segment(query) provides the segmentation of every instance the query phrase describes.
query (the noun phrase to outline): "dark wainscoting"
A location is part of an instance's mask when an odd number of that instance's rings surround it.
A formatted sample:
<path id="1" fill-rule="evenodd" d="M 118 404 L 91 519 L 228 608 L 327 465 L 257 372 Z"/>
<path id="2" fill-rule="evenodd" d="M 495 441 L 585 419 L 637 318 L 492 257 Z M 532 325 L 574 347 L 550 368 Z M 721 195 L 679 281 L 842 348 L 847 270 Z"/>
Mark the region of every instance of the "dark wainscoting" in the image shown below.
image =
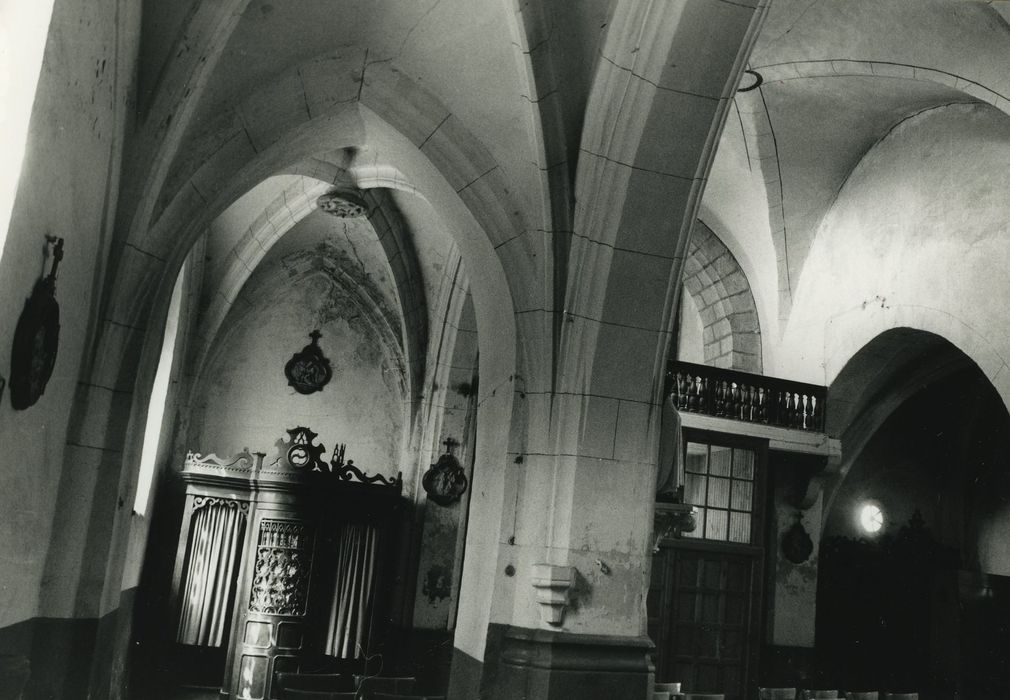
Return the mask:
<path id="1" fill-rule="evenodd" d="M 125 672 L 128 667 L 130 616 L 135 596 L 135 589 L 122 592 L 121 606 L 100 619 L 33 618 L 0 629 L 0 700 L 71 700 L 82 699 L 99 700 L 108 697 L 113 687 L 125 688 L 126 681 Z"/>
<path id="2" fill-rule="evenodd" d="M 447 694 L 448 700 L 472 700 L 485 697 L 481 692 L 481 686 L 484 669 L 484 663 L 453 646 L 452 651 L 452 663 Z"/>
<path id="3" fill-rule="evenodd" d="M 622 637 L 607 635 L 584 635 L 491 624 L 489 628 L 484 664 L 455 649 L 449 691 L 450 700 L 546 700 L 578 698 L 582 700 L 639 700 L 646 697 L 653 681 L 653 667 L 649 656 L 654 644 L 646 637 Z"/>
<path id="4" fill-rule="evenodd" d="M 766 645 L 762 652 L 759 685 L 769 687 L 795 687 L 800 688 L 823 687 L 826 681 L 817 674 L 813 648 L 772 645 Z"/>
<path id="5" fill-rule="evenodd" d="M 35 618 L 0 629 L 0 651 L 10 660 L 10 670 L 0 680 L 0 699 L 24 697 L 27 700 L 75 699 L 88 697 L 89 681 L 98 622 L 94 619 L 72 619 Z M 14 692 L 13 687 L 23 684 L 23 691 Z"/>

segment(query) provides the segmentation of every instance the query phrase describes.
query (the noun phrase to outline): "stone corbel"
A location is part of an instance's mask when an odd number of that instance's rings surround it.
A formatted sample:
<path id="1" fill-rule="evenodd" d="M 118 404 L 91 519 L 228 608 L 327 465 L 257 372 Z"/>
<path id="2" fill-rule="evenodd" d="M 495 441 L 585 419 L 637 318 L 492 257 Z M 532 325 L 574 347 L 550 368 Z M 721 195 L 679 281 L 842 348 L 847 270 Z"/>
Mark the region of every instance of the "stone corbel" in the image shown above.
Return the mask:
<path id="1" fill-rule="evenodd" d="M 537 592 L 537 599 L 540 609 L 541 622 L 556 627 L 561 626 L 564 619 L 564 613 L 569 601 L 569 594 L 575 582 L 575 568 L 568 566 L 559 566 L 547 564 L 535 564 L 532 568 L 532 584 Z"/>
<path id="2" fill-rule="evenodd" d="M 696 517 L 697 509 L 689 504 L 657 502 L 655 506 L 654 517 L 654 541 L 653 554 L 658 552 L 662 541 L 671 538 L 678 538 L 684 533 L 693 532 L 696 526 Z"/>

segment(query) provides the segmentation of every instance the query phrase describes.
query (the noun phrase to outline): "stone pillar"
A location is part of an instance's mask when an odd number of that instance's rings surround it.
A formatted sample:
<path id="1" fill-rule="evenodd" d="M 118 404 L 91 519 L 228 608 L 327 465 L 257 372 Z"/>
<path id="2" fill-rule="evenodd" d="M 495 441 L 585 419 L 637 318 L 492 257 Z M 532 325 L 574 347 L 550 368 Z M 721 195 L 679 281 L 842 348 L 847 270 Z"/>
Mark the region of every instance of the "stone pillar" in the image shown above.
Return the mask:
<path id="1" fill-rule="evenodd" d="M 506 471 L 485 483 L 501 510 L 471 518 L 470 526 L 497 527 L 497 533 L 481 532 L 481 545 L 494 546 L 497 560 L 484 554 L 481 584 L 493 593 L 482 669 L 467 671 L 482 676 L 479 687 L 451 684 L 451 698 L 646 700 L 653 684 L 646 627 L 646 598 L 650 572 L 661 386 L 688 239 L 731 98 L 764 13 L 765 3 L 711 3 L 677 0 L 655 3 L 619 0 L 611 16 L 586 105 L 578 157 L 570 245 L 554 245 L 562 257 L 553 261 L 554 297 L 561 307 L 518 315 L 520 357 L 551 360 L 543 374 L 527 370 L 517 391 Z M 466 565 L 475 571 L 469 557 L 478 536 L 470 534 Z"/>

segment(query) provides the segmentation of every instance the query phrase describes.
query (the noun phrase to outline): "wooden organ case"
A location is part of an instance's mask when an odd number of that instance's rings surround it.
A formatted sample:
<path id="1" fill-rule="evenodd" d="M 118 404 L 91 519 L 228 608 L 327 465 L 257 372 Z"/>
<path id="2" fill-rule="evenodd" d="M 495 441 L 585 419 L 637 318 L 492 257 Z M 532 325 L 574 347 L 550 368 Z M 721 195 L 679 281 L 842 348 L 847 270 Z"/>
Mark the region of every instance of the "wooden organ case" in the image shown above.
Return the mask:
<path id="1" fill-rule="evenodd" d="M 173 609 L 177 610 L 177 643 L 228 647 L 220 696 L 232 700 L 266 700 L 274 696 L 272 684 L 277 672 L 314 670 L 325 667 L 362 672 L 366 657 L 382 653 L 402 508 L 402 477 L 368 476 L 344 458 L 344 446 L 336 446 L 329 462 L 323 461 L 324 446 L 313 444 L 317 434 L 301 426 L 277 442 L 276 458 L 267 463 L 265 454 L 244 452 L 230 459 L 189 453 L 181 476 L 187 492 L 173 578 Z"/>

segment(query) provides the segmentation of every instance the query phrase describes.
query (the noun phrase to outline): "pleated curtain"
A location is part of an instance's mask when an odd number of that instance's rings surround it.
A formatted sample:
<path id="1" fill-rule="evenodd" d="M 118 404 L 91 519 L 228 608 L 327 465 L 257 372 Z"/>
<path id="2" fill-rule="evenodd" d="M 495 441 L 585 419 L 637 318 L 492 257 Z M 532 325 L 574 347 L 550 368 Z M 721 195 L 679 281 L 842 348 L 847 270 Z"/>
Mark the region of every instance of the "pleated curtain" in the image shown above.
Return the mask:
<path id="1" fill-rule="evenodd" d="M 341 532 L 337 556 L 337 572 L 327 635 L 326 653 L 337 658 L 356 659 L 365 654 L 376 567 L 378 538 L 376 528 L 366 525 L 347 525 Z"/>
<path id="2" fill-rule="evenodd" d="M 246 515 L 233 505 L 218 503 L 202 507 L 193 516 L 190 537 L 190 550 L 181 607 L 177 641 L 184 644 L 217 647 L 224 643 L 231 596 L 240 562 Z"/>

